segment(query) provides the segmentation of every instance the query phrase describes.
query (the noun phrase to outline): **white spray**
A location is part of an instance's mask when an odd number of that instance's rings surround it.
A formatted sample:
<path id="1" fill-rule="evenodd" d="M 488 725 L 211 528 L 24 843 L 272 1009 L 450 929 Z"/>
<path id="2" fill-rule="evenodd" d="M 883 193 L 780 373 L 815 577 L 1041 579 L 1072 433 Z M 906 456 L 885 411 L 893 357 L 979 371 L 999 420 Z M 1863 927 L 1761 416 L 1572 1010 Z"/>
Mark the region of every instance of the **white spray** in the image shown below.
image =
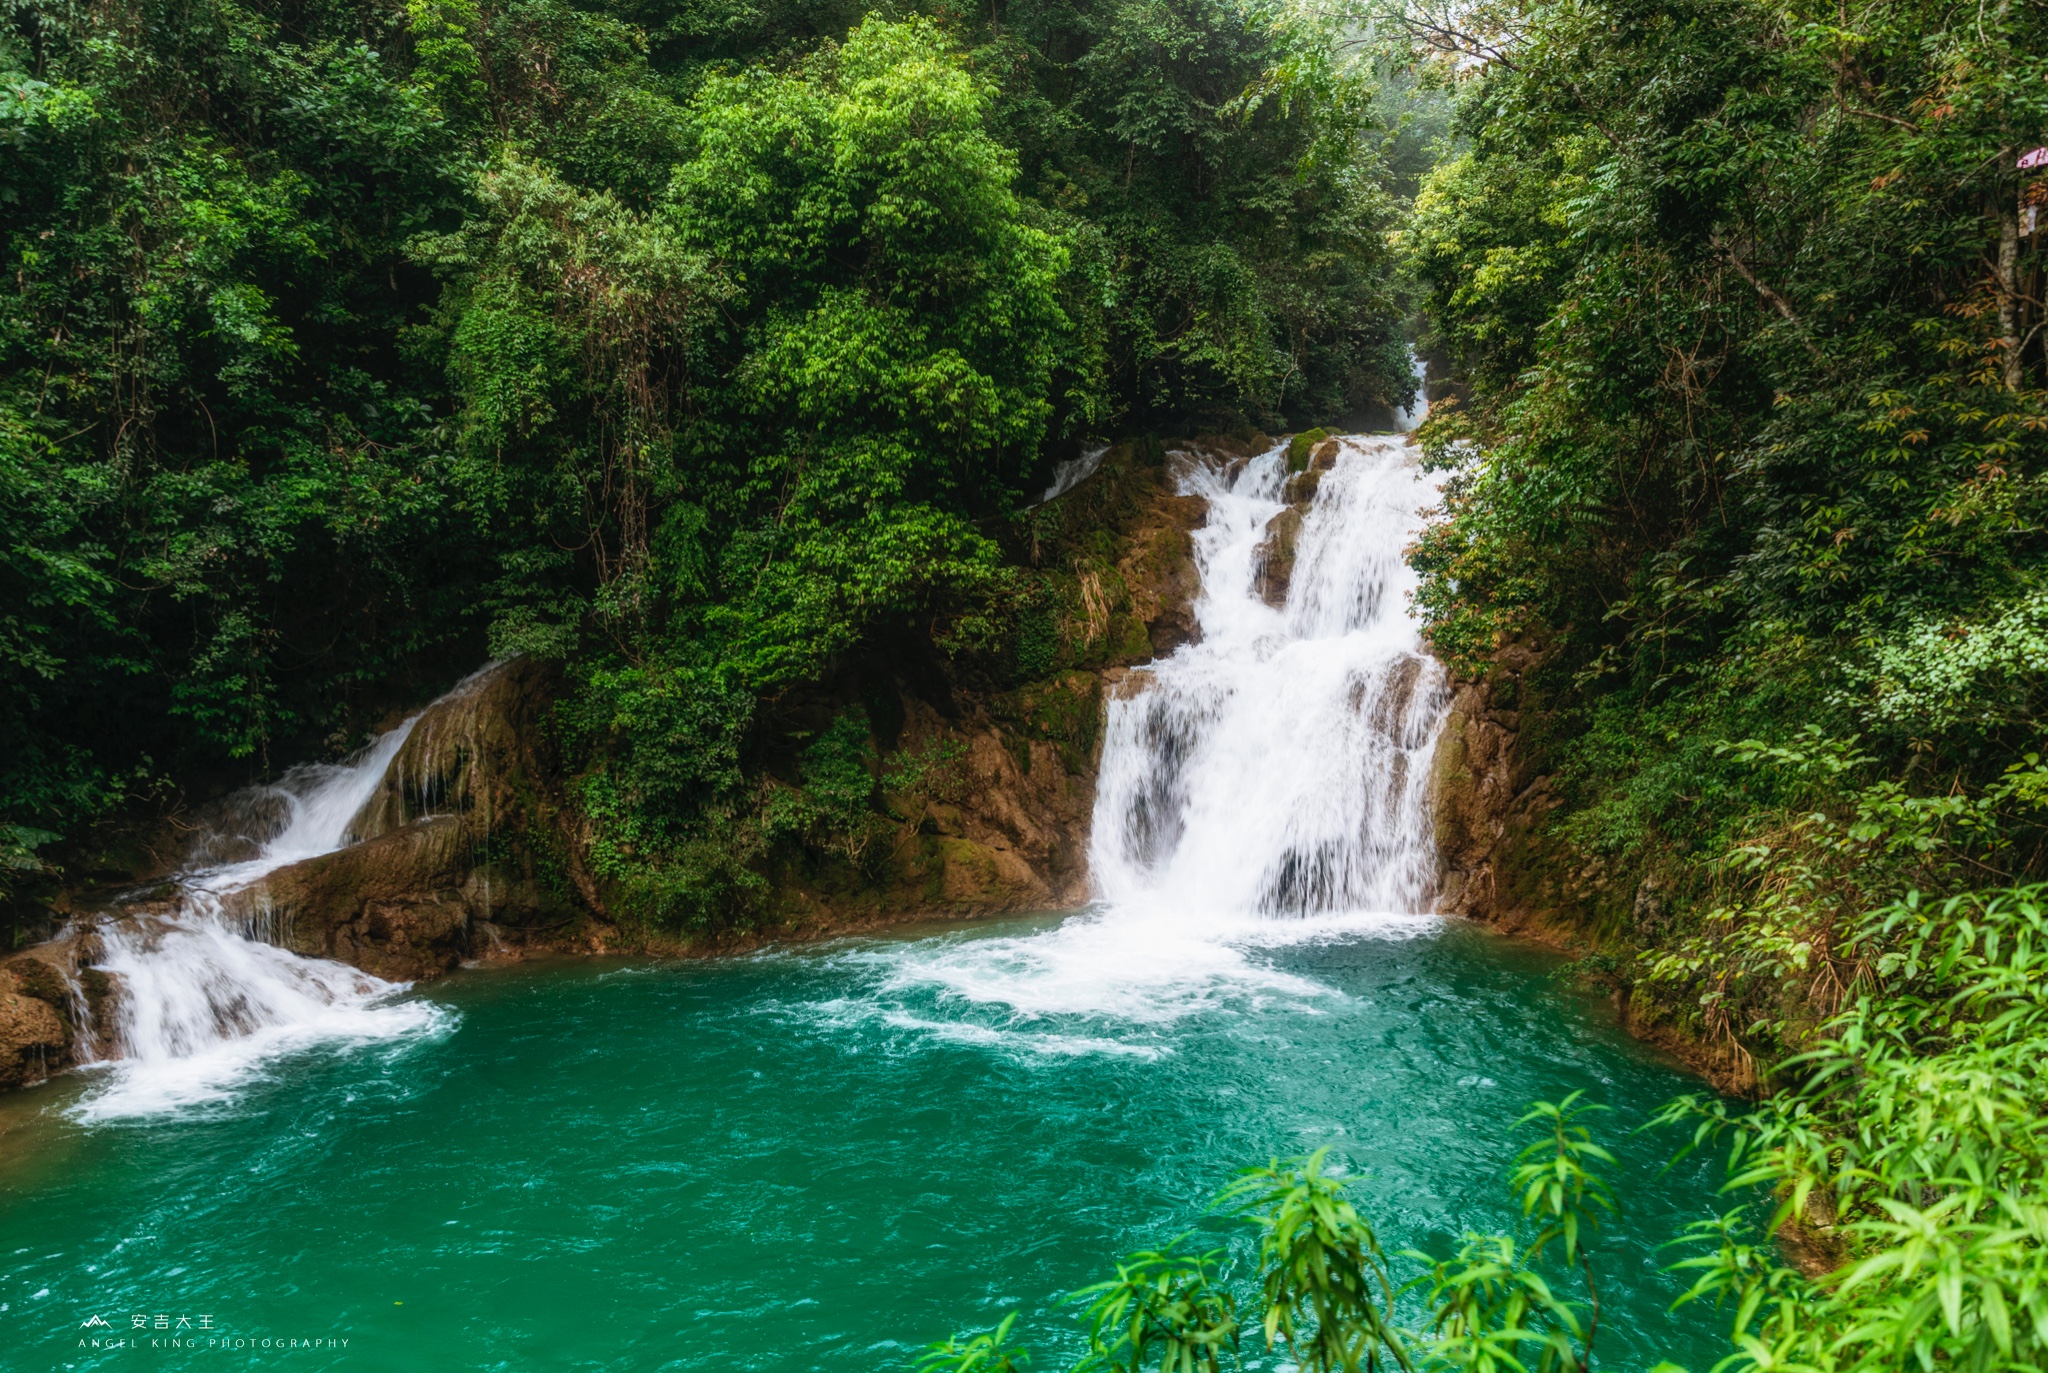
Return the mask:
<path id="1" fill-rule="evenodd" d="M 294 767 L 278 783 L 240 793 L 224 809 L 225 823 L 194 846 L 202 861 L 254 848 L 255 855 L 201 865 L 181 876 L 175 914 L 109 920 L 100 930 L 106 953 L 98 966 L 119 978 L 114 1051 L 109 1080 L 74 1109 L 87 1121 L 148 1114 L 183 1105 L 220 1099 L 279 1052 L 323 1041 L 382 1040 L 407 1036 L 435 1024 L 439 1013 L 423 1004 L 389 1004 L 388 997 L 402 988 L 338 962 L 297 956 L 268 942 L 282 935 L 263 911 L 237 920 L 225 913 L 223 897 L 250 887 L 283 866 L 338 849 L 358 838 L 352 828 L 413 726 L 410 719 L 343 764 Z"/>

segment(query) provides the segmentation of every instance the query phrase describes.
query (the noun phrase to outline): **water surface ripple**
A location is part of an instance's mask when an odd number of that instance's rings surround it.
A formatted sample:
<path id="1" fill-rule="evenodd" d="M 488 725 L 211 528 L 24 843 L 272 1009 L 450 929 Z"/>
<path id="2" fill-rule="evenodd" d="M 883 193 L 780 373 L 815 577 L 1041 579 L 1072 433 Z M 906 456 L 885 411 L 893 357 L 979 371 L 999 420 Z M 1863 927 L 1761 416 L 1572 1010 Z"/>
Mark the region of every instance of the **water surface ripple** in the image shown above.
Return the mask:
<path id="1" fill-rule="evenodd" d="M 91 1126 L 62 1113 L 76 1080 L 16 1096 L 0 1107 L 0 1368 L 96 1367 L 76 1342 L 95 1313 L 126 1334 L 132 1315 L 206 1315 L 231 1338 L 348 1338 L 347 1349 L 209 1354 L 210 1366 L 366 1369 L 894 1369 L 921 1342 L 1017 1308 L 1045 1368 L 1076 1349 L 1077 1327 L 1057 1296 L 1100 1276 L 1111 1255 L 1195 1229 L 1203 1242 L 1239 1242 L 1203 1205 L 1236 1164 L 1333 1144 L 1391 1247 L 1447 1248 L 1464 1228 L 1514 1223 L 1504 1187 L 1514 1113 L 1529 1097 L 1585 1087 L 1630 1123 L 1687 1082 L 1548 976 L 1555 959 L 1458 924 L 1333 925 L 1278 946 L 1218 945 L 1238 968 L 1214 976 L 1172 1016 L 979 999 L 959 969 L 997 965 L 1052 933 L 1046 917 L 690 965 L 567 962 L 477 973 L 432 989 L 445 1032 L 405 1045 L 349 1043 L 280 1059 L 230 1103 Z M 1708 1318 L 1665 1314 L 1678 1289 L 1655 1245 L 1714 1204 L 1704 1164 L 1659 1176 L 1668 1141 L 1622 1136 L 1624 1222 L 1598 1244 L 1607 1286 L 1603 1367 L 1640 1368 L 1666 1354 L 1704 1367 Z M 189 1357 L 142 1349 L 129 1366 Z"/>

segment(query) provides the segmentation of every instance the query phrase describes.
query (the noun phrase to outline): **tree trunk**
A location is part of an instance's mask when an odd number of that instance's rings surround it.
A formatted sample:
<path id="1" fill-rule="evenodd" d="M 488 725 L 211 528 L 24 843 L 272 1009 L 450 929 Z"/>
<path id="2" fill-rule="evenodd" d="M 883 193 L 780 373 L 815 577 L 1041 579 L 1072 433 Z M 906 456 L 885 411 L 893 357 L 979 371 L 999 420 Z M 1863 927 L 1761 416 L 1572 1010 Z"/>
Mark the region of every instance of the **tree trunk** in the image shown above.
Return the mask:
<path id="1" fill-rule="evenodd" d="M 1997 264 L 1999 292 L 1999 321 L 2002 355 L 2003 384 L 2007 390 L 2018 390 L 2021 382 L 2020 323 L 2017 272 L 2019 241 L 2019 217 L 2022 212 L 2016 200 L 2011 212 L 2000 210 L 2000 237 Z"/>

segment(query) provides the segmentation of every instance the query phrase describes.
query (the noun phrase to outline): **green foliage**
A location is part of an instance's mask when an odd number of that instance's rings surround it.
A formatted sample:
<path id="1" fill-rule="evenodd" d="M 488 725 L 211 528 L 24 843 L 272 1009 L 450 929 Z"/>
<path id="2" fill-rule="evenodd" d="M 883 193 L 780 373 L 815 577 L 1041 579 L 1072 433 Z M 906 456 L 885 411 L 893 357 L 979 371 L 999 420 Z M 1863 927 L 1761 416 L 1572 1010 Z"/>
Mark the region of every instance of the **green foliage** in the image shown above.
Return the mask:
<path id="1" fill-rule="evenodd" d="M 876 789 L 873 750 L 866 721 L 856 713 L 841 715 L 803 751 L 800 762 L 801 786 L 792 790 L 777 789 L 765 814 L 769 837 L 803 838 L 840 855 L 858 869 L 884 822 L 873 806 Z"/>
<path id="2" fill-rule="evenodd" d="M 0 42 L 0 238 L 11 283 L 0 321 L 0 822 L 76 840 L 95 819 L 151 803 L 173 777 L 202 791 L 358 743 L 367 724 L 493 655 L 533 654 L 565 665 L 560 730 L 603 901 L 648 919 L 696 925 L 759 915 L 767 852 L 793 832 L 764 779 L 789 742 L 759 704 L 883 641 L 922 640 L 1010 686 L 1110 652 L 1101 574 L 1018 568 L 996 541 L 1054 460 L 1088 435 L 1148 424 L 1322 415 L 1406 394 L 1370 91 L 1355 86 L 1275 95 L 1268 74 L 1313 59 L 1329 35 L 1224 1 L 1040 3 L 969 19 L 949 9 L 869 17 L 844 4 L 529 0 L 190 12 L 149 0 L 116 22 L 72 3 L 32 4 Z M 803 845 L 862 851 L 848 808 L 809 779 Z"/>
<path id="3" fill-rule="evenodd" d="M 1778 1202 L 1761 1228 L 1738 1212 L 1696 1228 L 1709 1250 L 1683 1264 L 1698 1275 L 1688 1299 L 1712 1298 L 1733 1312 L 1731 1369 L 2026 1368 L 2048 1356 L 2048 1220 L 2040 1196 L 2048 1159 L 2048 1098 L 2038 1066 L 2048 1042 L 2048 890 L 2032 886 L 1928 901 L 1913 893 L 1870 914 L 1849 937 L 1869 968 L 1853 1003 L 1831 1022 L 1815 1048 L 1786 1065 L 1802 1074 L 1801 1084 L 1745 1115 L 1695 1098 L 1673 1103 L 1666 1119 L 1696 1122 L 1696 1143 L 1723 1137 L 1730 1143 L 1730 1189 L 1770 1188 Z M 1842 1261 L 1823 1283 L 1789 1270 L 1768 1240 L 1793 1221 Z"/>
<path id="4" fill-rule="evenodd" d="M 1232 1298 L 1217 1282 L 1221 1251 L 1196 1256 L 1179 1253 L 1171 1246 L 1164 1250 L 1134 1252 L 1117 1265 L 1116 1277 L 1073 1293 L 1073 1301 L 1086 1303 L 1090 1353 L 1076 1369 L 1133 1373 L 1155 1368 L 1160 1373 L 1219 1373 L 1225 1351 L 1235 1353 L 1239 1331 Z"/>
<path id="5" fill-rule="evenodd" d="M 1535 2 L 1479 8 L 1466 24 L 1407 23 L 1457 96 L 1464 152 L 1430 174 L 1401 239 L 1427 296 L 1432 330 L 1470 393 L 1466 403 L 1438 408 L 1424 434 L 1433 461 L 1449 469 L 1445 514 L 1417 550 L 1432 640 L 1459 666 L 1483 672 L 1503 636 L 1526 635 L 1548 651 L 1552 714 L 1659 713 L 1687 718 L 1682 738 L 1742 737 L 1748 700 L 1780 695 L 1783 721 L 1883 732 L 1895 768 L 1908 748 L 1982 778 L 1983 745 L 2029 724 L 2038 672 L 2029 625 L 2041 554 L 2030 534 L 2048 434 L 2033 241 L 2013 237 L 2032 179 L 2013 168 L 2013 148 L 2048 132 L 2040 97 L 2044 45 L 2038 13 L 2018 6 L 1975 17 L 1889 0 L 1837 13 L 1686 0 L 1641 8 Z M 1597 763 L 1566 742 L 1556 761 L 1585 778 L 1584 805 L 1673 755 L 1655 744 Z M 1712 808 L 1695 801 L 1644 821 L 1704 839 Z"/>
<path id="6" fill-rule="evenodd" d="M 957 1335 L 929 1346 L 913 1366 L 915 1373 L 1018 1373 L 1029 1364 L 1028 1354 L 1009 1343 L 1009 1334 L 1015 1320 L 1015 1312 L 1005 1316 L 995 1329 L 964 1337 Z"/>
<path id="7" fill-rule="evenodd" d="M 1571 1093 L 1560 1103 L 1536 1102 L 1518 1124 L 1539 1124 L 1551 1132 L 1550 1138 L 1537 1140 L 1523 1150 L 1510 1177 L 1510 1187 L 1521 1193 L 1522 1214 L 1537 1221 L 1538 1229 L 1527 1250 L 1533 1261 L 1553 1242 L 1559 1243 L 1564 1263 L 1569 1266 L 1582 1259 L 1581 1229 L 1597 1226 L 1601 1214 L 1613 1215 L 1616 1209 L 1610 1191 L 1593 1167 L 1616 1163 L 1612 1154 L 1592 1141 L 1589 1128 L 1576 1123 L 1579 1116 L 1606 1108 L 1579 1103 L 1580 1092 Z"/>
<path id="8" fill-rule="evenodd" d="M 2048 1042 L 2048 886 L 1926 902 L 1912 896 L 1872 915 L 1854 937 L 1875 950 L 1871 990 L 1832 1024 L 1825 1045 L 1795 1061 L 1804 1082 L 1750 1109 L 1723 1098 L 1687 1097 L 1670 1103 L 1652 1124 L 1692 1126 L 1691 1150 L 1722 1140 L 1730 1148 L 1726 1192 L 1744 1201 L 1723 1216 L 1691 1225 L 1683 1240 L 1699 1252 L 1675 1265 L 1695 1278 L 1681 1303 L 1712 1300 L 1730 1317 L 1729 1351 L 1716 1373 L 1868 1373 L 1905 1368 L 2028 1369 L 2048 1355 L 2048 1223 L 2039 1197 L 2048 1138 L 2048 1088 L 2035 1068 Z M 1602 1172 L 1616 1162 L 1580 1122 L 1593 1108 L 1574 1095 L 1531 1105 L 1520 1124 L 1537 1128 L 1507 1179 L 1535 1230 L 1529 1238 L 1469 1233 L 1454 1256 L 1399 1255 L 1420 1269 L 1398 1289 L 1423 1304 L 1421 1329 L 1395 1324 L 1396 1292 L 1369 1225 L 1344 1198 L 1345 1182 L 1324 1171 L 1324 1154 L 1247 1171 L 1217 1198 L 1260 1228 L 1257 1268 L 1268 1346 L 1284 1341 L 1298 1367 L 1320 1370 L 1393 1368 L 1465 1373 L 1582 1373 L 1593 1368 L 1600 1297 L 1584 1235 L 1615 1209 Z M 1090 1351 L 1078 1368 L 1211 1369 L 1238 1334 L 1231 1291 L 1218 1278 L 1220 1253 L 1195 1258 L 1169 1250 L 1131 1255 L 1111 1279 L 1074 1295 L 1089 1304 Z M 933 1346 L 920 1370 L 1018 1366 L 1007 1319 L 993 1336 Z M 1797 1223 L 1804 1247 L 1832 1254 L 1833 1270 L 1818 1280 L 1791 1267 L 1775 1239 Z M 1586 1301 L 1560 1289 L 1576 1265 Z"/>
<path id="9" fill-rule="evenodd" d="M 1534 1102 L 1520 1124 L 1539 1126 L 1540 1136 L 1521 1152 L 1509 1181 L 1538 1230 L 1526 1246 L 1510 1236 L 1469 1234 L 1455 1257 L 1401 1254 L 1421 1270 L 1399 1286 L 1369 1223 L 1346 1196 L 1347 1180 L 1326 1169 L 1327 1151 L 1246 1170 L 1217 1195 L 1215 1206 L 1248 1222 L 1260 1232 L 1255 1269 L 1266 1347 L 1285 1345 L 1293 1366 L 1316 1373 L 1353 1373 L 1397 1367 L 1411 1373 L 1560 1373 L 1590 1370 L 1599 1304 L 1581 1234 L 1615 1208 L 1600 1171 L 1615 1161 L 1577 1121 L 1591 1110 L 1575 1093 L 1558 1103 Z M 1241 1331 L 1220 1250 L 1193 1257 L 1175 1246 L 1129 1255 L 1112 1278 L 1071 1295 L 1086 1307 L 1088 1350 L 1075 1371 L 1187 1373 L 1220 1369 L 1226 1349 L 1235 1355 Z M 1017 1366 L 1024 1354 L 1007 1343 L 1013 1315 L 991 1334 L 933 1345 L 916 1365 L 920 1373 Z M 1577 1263 L 1588 1285 L 1591 1320 L 1542 1273 L 1552 1247 L 1567 1269 Z M 1396 1324 L 1396 1303 L 1406 1293 L 1421 1294 L 1429 1320 L 1419 1331 Z"/>
<path id="10" fill-rule="evenodd" d="M 2018 233 L 2022 208 L 2042 194 L 2012 157 L 2048 134 L 2041 13 L 2014 5 L 1965 14 L 1891 0 L 1823 11 L 1736 3 L 1560 4 L 1539 1 L 1474 9 L 1450 25 L 1409 10 L 1403 30 L 1456 93 L 1465 151 L 1429 176 L 1403 241 L 1468 397 L 1431 418 L 1424 446 L 1448 475 L 1444 515 L 1416 551 L 1433 642 L 1465 671 L 1488 674 L 1509 639 L 1540 654 L 1515 704 L 1562 801 L 1545 838 L 1596 856 L 1639 897 L 1605 955 L 1640 1012 L 1668 1016 L 1776 1090 L 1754 1108 L 1692 1099 L 1666 1114 L 1730 1145 L 1730 1191 L 1771 1198 L 1698 1228 L 1692 1300 L 1714 1299 L 1731 1318 L 1728 1370 L 2039 1367 L 2048 1328 L 2039 1075 L 2019 1066 L 2040 1056 L 2041 779 L 2037 740 L 2042 549 L 2032 532 L 2048 459 L 2048 356 L 2041 353 L 2038 246 Z M 1561 1151 L 1525 1164 L 1539 1208 L 1569 1202 L 1575 1173 Z M 1795 1236 L 1815 1278 L 1779 1253 L 1778 1237 Z M 1490 1277 L 1479 1290 L 1502 1311 L 1514 1288 Z M 1570 1247 L 1562 1220 L 1538 1232 Z"/>
<path id="11" fill-rule="evenodd" d="M 1634 1011 L 1704 1040 L 1733 1075 L 1776 1090 L 1754 1111 L 1695 1102 L 1673 1112 L 1732 1142 L 1734 1189 L 1773 1192 L 1769 1219 L 1738 1211 L 1701 1230 L 1694 1298 L 1719 1300 L 1732 1317 L 1730 1370 L 2038 1367 L 2045 1324 L 2038 1089 L 2017 1064 L 2037 1053 L 2034 905 L 2044 858 L 2038 730 L 2043 549 L 2035 535 L 2048 453 L 2048 356 L 2042 350 L 2039 240 L 2020 233 L 2025 209 L 2048 193 L 2014 156 L 2048 137 L 2042 13 L 2017 5 L 1964 14 L 1903 0 L 1823 9 L 1719 1 L 1576 5 L 1537 1 L 1477 8 L 1451 25 L 1407 11 L 1419 59 L 1455 90 L 1465 151 L 1430 174 L 1403 242 L 1467 396 L 1431 417 L 1424 446 L 1447 475 L 1444 515 L 1416 550 L 1432 641 L 1466 672 L 1493 673 L 1510 640 L 1540 660 L 1519 681 L 1524 736 L 1560 802 L 1540 840 L 1595 859 L 1628 903 L 1599 932 Z M 1795 1232 L 1819 1280 L 1788 1266 L 1772 1241 Z"/>
<path id="12" fill-rule="evenodd" d="M 49 866 L 34 851 L 60 837 L 53 833 L 17 826 L 0 827 L 0 900 L 10 899 L 14 894 L 16 884 L 26 875 L 43 875 Z"/>
<path id="13" fill-rule="evenodd" d="M 1324 1172 L 1326 1150 L 1299 1160 L 1249 1170 L 1221 1194 L 1220 1203 L 1250 1212 L 1262 1231 L 1259 1259 L 1263 1280 L 1263 1329 L 1269 1346 L 1282 1340 L 1299 1366 L 1317 1373 L 1350 1372 L 1373 1364 L 1383 1346 L 1407 1368 L 1407 1354 L 1392 1324 L 1394 1289 L 1376 1235 L 1344 1194 L 1345 1180 Z"/>

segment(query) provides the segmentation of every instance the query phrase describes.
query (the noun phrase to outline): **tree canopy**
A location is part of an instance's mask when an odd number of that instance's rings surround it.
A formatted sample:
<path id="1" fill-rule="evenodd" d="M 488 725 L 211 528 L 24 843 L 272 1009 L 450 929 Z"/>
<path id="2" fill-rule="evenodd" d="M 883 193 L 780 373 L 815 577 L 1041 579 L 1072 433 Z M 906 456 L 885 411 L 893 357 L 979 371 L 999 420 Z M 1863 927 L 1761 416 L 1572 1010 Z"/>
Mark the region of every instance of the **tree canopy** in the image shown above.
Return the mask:
<path id="1" fill-rule="evenodd" d="M 998 639 L 1021 586 L 992 534 L 1082 442 L 1159 427 L 1305 424 L 1407 399 L 1410 380 L 1386 237 L 1396 199 L 1358 89 L 1281 99 L 1266 79 L 1322 38 L 1284 15 L 1217 0 L 1092 0 L 880 17 L 826 4 L 645 6 L 623 0 L 37 3 L 0 28 L 0 230 L 14 287 L 0 301 L 0 578 L 0 817 L 19 873 L 94 822 L 356 746 L 369 724 L 495 654 L 534 653 L 567 667 L 563 727 L 593 810 L 637 864 L 720 828 L 760 742 L 755 701 L 823 673 L 869 638 L 966 612 Z"/>

